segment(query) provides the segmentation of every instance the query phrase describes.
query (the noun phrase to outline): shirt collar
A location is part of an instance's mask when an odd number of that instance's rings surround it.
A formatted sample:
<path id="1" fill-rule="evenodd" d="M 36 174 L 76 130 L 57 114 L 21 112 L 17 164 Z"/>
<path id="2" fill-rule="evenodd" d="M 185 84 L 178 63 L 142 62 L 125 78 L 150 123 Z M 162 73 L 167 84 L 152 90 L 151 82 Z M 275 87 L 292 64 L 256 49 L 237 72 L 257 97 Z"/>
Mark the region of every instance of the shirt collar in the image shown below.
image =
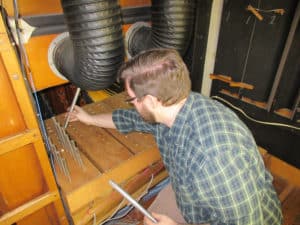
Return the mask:
<path id="1" fill-rule="evenodd" d="M 182 133 L 185 127 L 186 121 L 187 123 L 187 118 L 191 117 L 190 116 L 193 102 L 193 95 L 190 93 L 186 101 L 183 106 L 178 113 L 172 126 L 169 131 L 169 135 L 174 137 L 175 136 L 181 136 L 180 134 Z"/>

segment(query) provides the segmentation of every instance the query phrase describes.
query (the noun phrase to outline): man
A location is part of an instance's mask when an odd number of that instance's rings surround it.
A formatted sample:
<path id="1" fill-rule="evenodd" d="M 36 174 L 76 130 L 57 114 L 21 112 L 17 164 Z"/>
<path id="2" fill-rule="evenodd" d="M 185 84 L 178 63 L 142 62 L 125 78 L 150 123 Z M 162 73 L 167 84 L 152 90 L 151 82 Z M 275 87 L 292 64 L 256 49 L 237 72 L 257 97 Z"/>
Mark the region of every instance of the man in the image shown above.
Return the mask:
<path id="1" fill-rule="evenodd" d="M 120 69 L 119 76 L 124 81 L 126 90 L 129 96 L 128 102 L 132 103 L 135 109 L 125 110 L 119 109 L 110 114 L 90 115 L 77 106 L 71 114 L 71 121 L 78 120 L 87 124 L 108 128 L 116 128 L 123 133 L 134 131 L 140 131 L 152 133 L 156 140 L 165 166 L 168 172 L 178 207 L 186 223 L 193 224 L 208 223 L 213 225 L 220 224 L 266 225 L 282 223 L 282 217 L 280 203 L 272 185 L 272 177 L 265 168 L 253 137 L 248 129 L 233 112 L 220 103 L 198 93 L 191 92 L 191 83 L 186 66 L 176 50 L 164 49 L 154 49 L 142 53 L 126 62 Z M 159 224 L 177 224 L 170 216 L 162 215 L 157 212 L 152 214 L 157 218 Z M 154 224 L 145 217 L 144 222 L 148 225 Z"/>

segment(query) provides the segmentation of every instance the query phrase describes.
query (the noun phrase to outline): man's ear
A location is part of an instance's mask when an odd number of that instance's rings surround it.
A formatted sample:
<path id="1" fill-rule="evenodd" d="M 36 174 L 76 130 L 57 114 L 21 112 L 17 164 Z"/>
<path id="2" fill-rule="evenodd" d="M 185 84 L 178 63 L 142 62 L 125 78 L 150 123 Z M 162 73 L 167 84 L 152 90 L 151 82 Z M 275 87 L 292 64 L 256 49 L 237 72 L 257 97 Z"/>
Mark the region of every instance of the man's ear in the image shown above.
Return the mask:
<path id="1" fill-rule="evenodd" d="M 150 107 L 154 109 L 158 106 L 159 106 L 160 102 L 158 101 L 157 97 L 155 97 L 151 95 L 146 95 L 144 98 L 144 103 L 148 105 L 148 107 Z"/>

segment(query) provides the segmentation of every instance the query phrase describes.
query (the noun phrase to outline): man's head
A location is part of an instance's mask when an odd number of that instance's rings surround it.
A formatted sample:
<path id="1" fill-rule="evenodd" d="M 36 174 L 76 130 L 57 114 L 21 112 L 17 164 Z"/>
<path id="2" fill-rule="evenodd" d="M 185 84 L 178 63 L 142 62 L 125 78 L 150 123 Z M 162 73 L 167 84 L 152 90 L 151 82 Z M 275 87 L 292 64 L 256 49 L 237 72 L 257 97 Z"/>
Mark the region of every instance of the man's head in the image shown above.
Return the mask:
<path id="1" fill-rule="evenodd" d="M 136 97 L 138 101 L 147 95 L 155 97 L 160 101 L 163 106 L 169 106 L 177 103 L 186 98 L 190 92 L 191 88 L 191 83 L 188 70 L 182 59 L 176 50 L 166 49 L 153 49 L 141 53 L 126 62 L 119 70 L 119 77 L 126 82 L 125 83 L 128 93 L 132 92 L 131 97 Z"/>

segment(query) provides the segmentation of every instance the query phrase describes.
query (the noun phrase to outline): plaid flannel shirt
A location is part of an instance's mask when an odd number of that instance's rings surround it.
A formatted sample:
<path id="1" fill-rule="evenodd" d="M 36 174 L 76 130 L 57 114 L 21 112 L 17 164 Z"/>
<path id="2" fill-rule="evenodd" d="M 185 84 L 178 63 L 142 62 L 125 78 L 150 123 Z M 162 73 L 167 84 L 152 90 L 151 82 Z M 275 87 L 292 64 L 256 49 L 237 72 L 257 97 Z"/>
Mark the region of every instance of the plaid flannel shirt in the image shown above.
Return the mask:
<path id="1" fill-rule="evenodd" d="M 172 186 L 174 190 L 178 206 L 187 222 L 191 224 L 208 223 L 212 225 L 221 224 L 265 225 L 282 224 L 282 215 L 279 201 L 272 184 L 272 177 L 265 167 L 253 137 L 248 129 L 233 112 L 218 102 L 197 93 L 192 92 L 178 114 L 171 129 L 162 124 L 147 124 L 134 109 L 126 110 L 117 110 L 113 112 L 113 120 L 118 130 L 123 133 L 134 131 L 140 131 L 154 134 L 157 143 L 165 166 L 169 174 Z"/>

